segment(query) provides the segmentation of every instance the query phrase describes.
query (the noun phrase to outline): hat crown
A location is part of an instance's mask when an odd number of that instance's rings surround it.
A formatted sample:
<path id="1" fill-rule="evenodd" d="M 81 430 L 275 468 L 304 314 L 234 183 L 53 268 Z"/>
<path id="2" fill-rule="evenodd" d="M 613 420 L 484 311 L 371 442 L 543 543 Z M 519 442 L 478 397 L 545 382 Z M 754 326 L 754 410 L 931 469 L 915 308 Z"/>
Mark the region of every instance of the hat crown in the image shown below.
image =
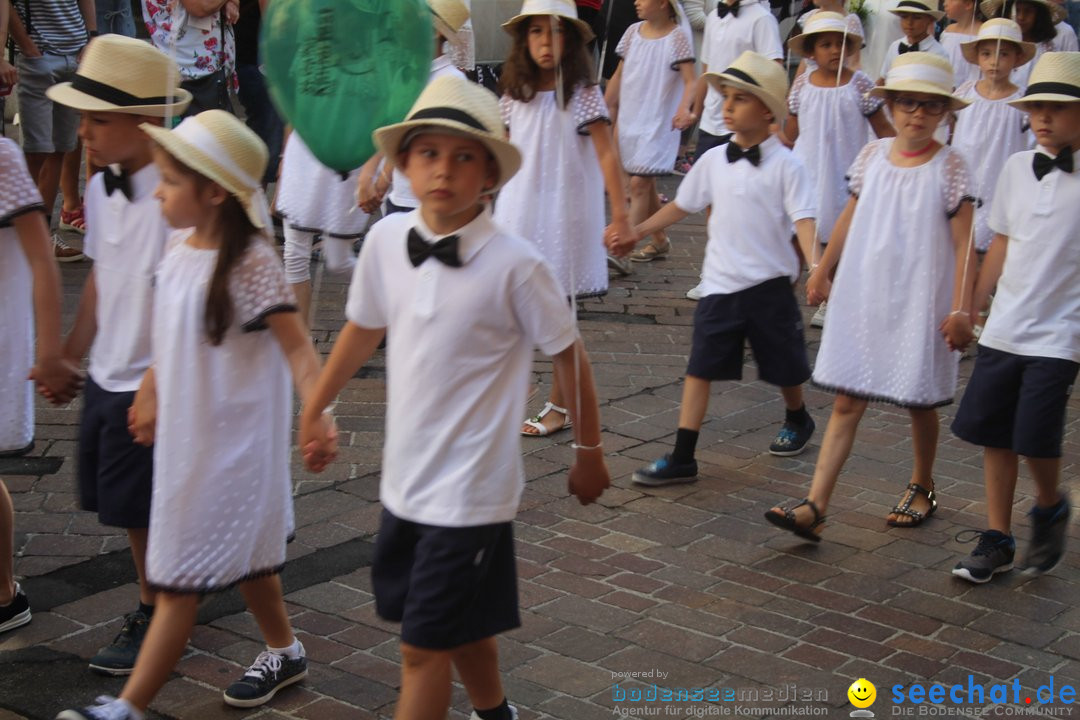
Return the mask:
<path id="1" fill-rule="evenodd" d="M 578 19 L 577 8 L 573 0 L 524 0 L 522 8 L 519 15 L 554 15 Z"/>
<path id="2" fill-rule="evenodd" d="M 450 121 L 490 135 L 504 141 L 507 137 L 497 99 L 494 94 L 481 86 L 451 75 L 446 75 L 435 79 L 425 87 L 407 116 L 405 121 L 430 120 Z"/>
<path id="3" fill-rule="evenodd" d="M 980 28 L 975 41 L 992 40 L 1004 40 L 1018 43 L 1023 42 L 1022 31 L 1019 25 L 1013 20 L 1004 18 L 994 18 L 984 22 Z"/>
<path id="4" fill-rule="evenodd" d="M 936 7 L 926 0 L 900 0 L 894 10 L 895 11 L 914 13 L 923 13 L 932 14 L 938 11 Z"/>
<path id="5" fill-rule="evenodd" d="M 469 8 L 460 0 L 427 0 L 427 5 L 434 15 L 445 24 L 452 32 L 457 33 L 470 18 Z"/>
<path id="6" fill-rule="evenodd" d="M 898 86 L 912 82 L 928 84 L 943 93 L 951 95 L 954 84 L 953 67 L 948 60 L 934 54 L 923 52 L 911 52 L 898 56 L 892 63 L 886 76 L 886 86 Z M 902 87 L 895 87 L 899 90 L 906 89 Z M 912 87 L 912 91 L 920 91 Z"/>
<path id="7" fill-rule="evenodd" d="M 1074 88 L 1080 88 L 1080 52 L 1047 52 L 1042 55 L 1036 63 L 1029 78 L 1028 87 L 1028 93 L 1037 90 L 1034 86 L 1041 85 L 1070 86 Z"/>
<path id="8" fill-rule="evenodd" d="M 728 68 L 724 70 L 722 74 L 731 74 L 737 77 L 741 74 L 749 77 L 752 83 L 760 87 L 767 92 L 781 96 L 786 97 L 788 90 L 788 83 L 787 74 L 777 62 L 753 51 L 746 50 Z"/>
<path id="9" fill-rule="evenodd" d="M 832 32 L 847 33 L 847 21 L 845 17 L 838 13 L 830 11 L 819 11 L 810 16 L 803 27 L 802 35 Z"/>
<path id="10" fill-rule="evenodd" d="M 145 41 L 116 34 L 106 34 L 91 39 L 77 70 L 77 75 L 136 97 L 152 99 L 176 95 L 181 79 L 178 68 L 172 59 Z"/>
<path id="11" fill-rule="evenodd" d="M 202 151 L 228 175 L 235 178 L 242 187 L 228 188 L 233 191 L 259 189 L 268 159 L 268 150 L 258 135 L 232 114 L 223 110 L 215 109 L 202 112 L 185 120 L 173 131 L 190 141 L 193 146 Z M 197 124 L 200 128 L 190 127 L 192 123 Z"/>

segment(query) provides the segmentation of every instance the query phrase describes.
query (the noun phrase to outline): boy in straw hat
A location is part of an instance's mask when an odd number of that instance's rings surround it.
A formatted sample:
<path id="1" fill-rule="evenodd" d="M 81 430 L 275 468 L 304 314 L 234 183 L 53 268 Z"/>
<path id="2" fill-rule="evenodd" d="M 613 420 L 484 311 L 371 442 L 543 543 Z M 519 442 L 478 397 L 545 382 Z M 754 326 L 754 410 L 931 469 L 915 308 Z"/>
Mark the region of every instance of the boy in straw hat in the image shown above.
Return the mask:
<path id="1" fill-rule="evenodd" d="M 900 0 L 895 7 L 888 11 L 900 18 L 901 27 L 905 37 L 894 41 L 887 51 L 878 76 L 878 85 L 882 85 L 889 70 L 897 57 L 908 52 L 925 52 L 949 59 L 947 51 L 933 36 L 932 31 L 935 23 L 943 17 L 944 13 L 937 9 L 937 0 Z"/>
<path id="2" fill-rule="evenodd" d="M 150 363 L 152 280 L 170 230 L 153 195 L 161 177 L 152 160 L 152 140 L 138 127 L 142 122 L 162 126 L 165 117 L 183 112 L 191 95 L 179 87 L 180 76 L 173 61 L 148 43 L 118 35 L 103 35 L 92 40 L 72 82 L 57 84 L 46 92 L 53 101 L 82 111 L 79 131 L 91 164 L 108 168 L 92 177 L 86 188 L 85 202 L 88 227 L 83 249 L 95 263 L 87 277 L 74 326 L 65 341 L 64 356 L 78 365 L 89 350 L 89 364 L 79 438 L 78 479 L 81 508 L 97 512 L 101 524 L 126 529 L 140 585 L 138 609 L 127 615 L 116 639 L 91 659 L 90 669 L 109 675 L 130 674 L 153 612 L 154 596 L 144 575 L 153 468 L 153 449 L 136 445 L 127 429 L 127 411 Z"/>
<path id="3" fill-rule="evenodd" d="M 552 356 L 578 436 L 568 486 L 583 504 L 596 500 L 609 483 L 600 438 L 599 416 L 591 370 L 560 284 L 534 245 L 495 226 L 486 200 L 520 168 L 521 154 L 507 139 L 496 97 L 484 88 L 457 77 L 441 77 L 425 88 L 404 122 L 376 130 L 374 140 L 387 159 L 402 169 L 421 202 L 418 210 L 391 215 L 374 226 L 361 251 L 346 305 L 347 320 L 301 419 L 300 440 L 309 468 L 321 470 L 332 453 L 333 441 L 320 430 L 319 416 L 372 353 L 387 330 L 388 408 L 380 495 L 384 508 L 371 572 L 378 615 L 402 624 L 402 681 L 397 720 L 442 720 L 449 709 L 451 666 L 456 667 L 476 711 L 472 720 L 512 720 L 517 714 L 507 703 L 498 674 L 496 634 L 519 626 L 512 528 L 524 481 L 517 422 L 524 412 L 533 346 Z"/>
<path id="4" fill-rule="evenodd" d="M 979 351 L 971 378 L 952 427 L 956 436 L 983 447 L 989 529 L 977 533 L 978 546 L 955 566 L 952 574 L 980 584 L 1013 567 L 1015 543 L 1010 530 L 1020 456 L 1025 458 L 1035 483 L 1035 505 L 1030 512 L 1032 533 L 1024 568 L 1030 575 L 1048 572 L 1058 564 L 1064 553 L 1070 509 L 1068 499 L 1060 487 L 1062 441 L 1066 409 L 1080 363 L 1080 255 L 1075 244 L 1080 223 L 1080 99 L 1080 52 L 1043 54 L 1033 70 L 1024 96 L 1010 103 L 1028 113 L 1039 148 L 1011 155 L 999 176 L 989 223 L 995 234 L 975 285 L 973 307 L 980 308 L 995 291 L 991 313 L 979 340 Z"/>
<path id="5" fill-rule="evenodd" d="M 801 260 L 791 241 L 791 227 L 794 223 L 802 253 L 810 258 L 815 234 L 813 189 L 803 164 L 770 131 L 770 126 L 784 119 L 788 85 L 785 71 L 772 59 L 747 50 L 726 70 L 706 74 L 723 99 L 724 123 L 734 134 L 727 146 L 704 154 L 687 174 L 674 200 L 634 229 L 643 238 L 711 205 L 702 286 L 703 296 L 695 314 L 693 343 L 686 375 L 674 451 L 633 473 L 634 483 L 655 486 L 695 481 L 698 468 L 694 457 L 699 431 L 706 413 L 711 381 L 741 379 L 744 343 L 749 340 L 762 380 L 780 386 L 786 408 L 785 422 L 769 450 L 778 456 L 802 453 L 815 427 L 803 401 L 802 385 L 810 376 L 801 316 L 791 287 L 801 273 Z M 627 249 L 608 227 L 607 240 L 612 249 Z"/>

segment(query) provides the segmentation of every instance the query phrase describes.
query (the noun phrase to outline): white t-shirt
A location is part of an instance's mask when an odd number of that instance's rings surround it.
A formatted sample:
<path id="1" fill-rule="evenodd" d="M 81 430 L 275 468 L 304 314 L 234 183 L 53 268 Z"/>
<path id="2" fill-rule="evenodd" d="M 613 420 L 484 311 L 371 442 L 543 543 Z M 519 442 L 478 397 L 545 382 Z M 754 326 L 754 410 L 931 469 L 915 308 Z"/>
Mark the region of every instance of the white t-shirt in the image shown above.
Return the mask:
<path id="1" fill-rule="evenodd" d="M 729 294 L 749 288 L 771 279 L 784 276 L 796 281 L 800 272 L 798 256 L 791 241 L 793 222 L 816 216 L 813 188 L 803 163 L 773 135 L 760 145 L 761 161 L 757 168 L 745 159 L 729 164 L 725 144 L 712 149 L 698 159 L 681 184 L 674 202 L 682 210 L 696 214 L 711 205 L 702 286 L 703 294 Z"/>
<path id="2" fill-rule="evenodd" d="M 159 202 L 153 195 L 160 177 L 156 165 L 150 164 L 130 176 L 132 195 L 131 202 L 118 190 L 106 196 L 102 172 L 92 177 L 86 190 L 85 203 L 87 230 L 84 240 L 84 253 L 94 261 L 93 271 L 97 297 L 96 315 L 97 331 L 90 351 L 88 371 L 94 382 L 109 392 L 128 392 L 137 390 L 143 375 L 151 364 L 151 327 L 154 274 L 164 253 L 166 242 L 172 229 L 162 215 Z"/>
<path id="3" fill-rule="evenodd" d="M 1032 169 L 1033 156 L 1041 150 L 1017 152 L 1007 160 L 999 178 L 990 214 L 989 225 L 995 232 L 1008 236 L 1005 264 L 997 286 L 990 314 L 979 343 L 998 350 L 1020 355 L 1056 358 L 1080 362 L 1080 246 L 1076 230 L 1080 225 L 1080 172 L 1067 173 L 1054 169 L 1037 182 Z M 1080 151 L 1073 153 L 1074 167 L 1080 167 Z"/>
<path id="4" fill-rule="evenodd" d="M 426 227 L 418 210 L 389 216 L 372 227 L 360 253 L 348 295 L 346 314 L 349 321 L 363 328 L 388 328 L 386 429 L 380 499 L 393 515 L 415 522 L 440 526 L 472 526 L 513 520 L 524 484 L 519 431 L 525 405 L 534 346 L 550 356 L 569 348 L 577 336 L 563 289 L 535 245 L 496 226 L 487 210 L 457 231 L 462 267 L 451 267 L 432 257 L 414 268 L 408 256 L 406 238 L 412 227 L 431 242 L 441 238 Z"/>
<path id="5" fill-rule="evenodd" d="M 727 69 L 742 52 L 750 50 L 775 60 L 781 60 L 784 55 L 777 22 L 767 6 L 756 0 L 740 0 L 738 17 L 729 14 L 721 19 L 714 10 L 707 16 L 700 60 L 709 71 L 719 73 Z M 713 135 L 722 135 L 727 132 L 722 119 L 722 98 L 718 90 L 709 84 L 700 123 L 700 129 Z"/>
<path id="6" fill-rule="evenodd" d="M 917 44 L 917 51 L 931 53 L 939 56 L 949 61 L 951 66 L 951 60 L 947 51 L 931 34 Z M 884 60 L 879 72 L 878 79 L 886 77 L 889 70 L 893 62 L 899 55 L 899 46 L 901 42 L 907 44 L 907 37 L 902 37 L 891 44 L 886 52 Z"/>

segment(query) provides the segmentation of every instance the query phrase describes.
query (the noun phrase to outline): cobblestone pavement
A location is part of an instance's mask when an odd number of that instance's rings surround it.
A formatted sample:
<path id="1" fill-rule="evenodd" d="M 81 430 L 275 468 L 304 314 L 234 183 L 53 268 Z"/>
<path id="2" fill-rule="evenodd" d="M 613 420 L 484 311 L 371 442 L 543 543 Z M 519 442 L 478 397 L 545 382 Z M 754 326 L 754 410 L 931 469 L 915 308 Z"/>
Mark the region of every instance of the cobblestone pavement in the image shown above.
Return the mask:
<path id="1" fill-rule="evenodd" d="M 1018 682 L 1018 696 L 1000 713 L 1030 710 L 1023 701 L 1042 685 L 1080 685 L 1080 554 L 1073 551 L 1051 576 L 1030 580 L 1013 573 L 979 588 L 952 578 L 947 570 L 972 547 L 955 542 L 955 533 L 984 523 L 980 453 L 947 433 L 953 408 L 944 408 L 936 479 L 942 507 L 921 529 L 889 529 L 883 521 L 910 474 L 911 455 L 907 416 L 882 405 L 869 409 L 840 482 L 821 546 L 806 545 L 766 524 L 761 513 L 776 501 L 804 497 L 832 398 L 810 390 L 807 403 L 820 428 L 810 451 L 797 458 L 775 458 L 764 452 L 784 414 L 777 390 L 758 382 L 749 360 L 744 382 L 716 384 L 700 444 L 701 477 L 696 484 L 648 490 L 631 486 L 630 472 L 668 449 L 674 435 L 694 307 L 683 295 L 696 281 L 704 246 L 703 220 L 694 216 L 672 231 L 673 254 L 614 281 L 607 297 L 582 304 L 579 321 L 597 376 L 612 486 L 598 504 L 584 508 L 566 494 L 565 468 L 571 456 L 567 434 L 524 442 L 528 480 L 516 526 L 523 627 L 499 639 L 507 690 L 523 719 L 593 720 L 631 709 L 642 715 L 683 718 L 742 713 L 766 718 L 805 710 L 832 717 L 847 716 L 847 686 L 862 676 L 878 686 L 877 716 L 892 714 L 892 685 L 944 683 Z M 295 468 L 297 535 L 284 576 L 290 613 L 312 663 L 310 678 L 261 709 L 240 711 L 222 705 L 220 692 L 260 650 L 257 630 L 234 592 L 206 599 L 184 660 L 152 707 L 154 718 L 387 718 L 392 714 L 399 674 L 396 628 L 375 618 L 368 569 L 379 510 L 376 496 L 385 404 L 381 353 L 342 394 L 337 410 L 345 444 L 339 463 L 317 477 Z M 16 569 L 32 600 L 34 622 L 0 639 L 0 718 L 51 718 L 59 708 L 120 690 L 121 681 L 89 675 L 85 661 L 118 630 L 118 616 L 134 607 L 136 591 L 123 537 L 76 508 L 74 460 L 79 401 L 61 409 L 39 406 L 36 450 L 30 460 L 0 466 L 16 503 Z M 315 334 L 326 353 L 342 320 L 346 280 L 325 276 L 318 298 Z M 662 688 L 733 689 L 736 702 L 616 702 L 619 691 L 649 689 L 654 683 Z M 1075 480 L 1080 434 L 1074 398 L 1066 438 L 1065 478 Z M 87 265 L 62 267 L 68 324 Z M 1030 479 L 1019 483 L 1017 534 L 1022 551 L 1029 533 Z M 551 364 L 539 359 L 537 406 L 546 393 Z M 452 717 L 467 717 L 467 700 L 458 687 Z M 810 329 L 807 338 L 815 352 L 821 332 Z M 1063 713 L 1072 707 L 1058 705 L 1040 710 Z"/>

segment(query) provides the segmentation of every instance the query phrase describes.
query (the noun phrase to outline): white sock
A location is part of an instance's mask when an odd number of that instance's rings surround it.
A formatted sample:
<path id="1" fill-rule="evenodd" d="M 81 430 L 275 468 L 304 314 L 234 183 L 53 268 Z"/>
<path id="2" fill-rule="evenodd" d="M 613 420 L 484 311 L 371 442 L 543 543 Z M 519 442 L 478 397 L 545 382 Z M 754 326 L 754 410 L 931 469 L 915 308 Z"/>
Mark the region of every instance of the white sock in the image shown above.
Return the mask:
<path id="1" fill-rule="evenodd" d="M 124 705 L 130 717 L 134 720 L 144 720 L 144 715 L 128 701 L 122 698 L 115 701 L 123 705 Z"/>
<path id="2" fill-rule="evenodd" d="M 283 648 L 275 648 L 267 646 L 268 650 L 276 654 L 283 655 L 291 659 L 294 659 L 305 656 L 305 652 L 303 646 L 298 639 L 294 635 L 294 640 L 292 644 Z"/>

